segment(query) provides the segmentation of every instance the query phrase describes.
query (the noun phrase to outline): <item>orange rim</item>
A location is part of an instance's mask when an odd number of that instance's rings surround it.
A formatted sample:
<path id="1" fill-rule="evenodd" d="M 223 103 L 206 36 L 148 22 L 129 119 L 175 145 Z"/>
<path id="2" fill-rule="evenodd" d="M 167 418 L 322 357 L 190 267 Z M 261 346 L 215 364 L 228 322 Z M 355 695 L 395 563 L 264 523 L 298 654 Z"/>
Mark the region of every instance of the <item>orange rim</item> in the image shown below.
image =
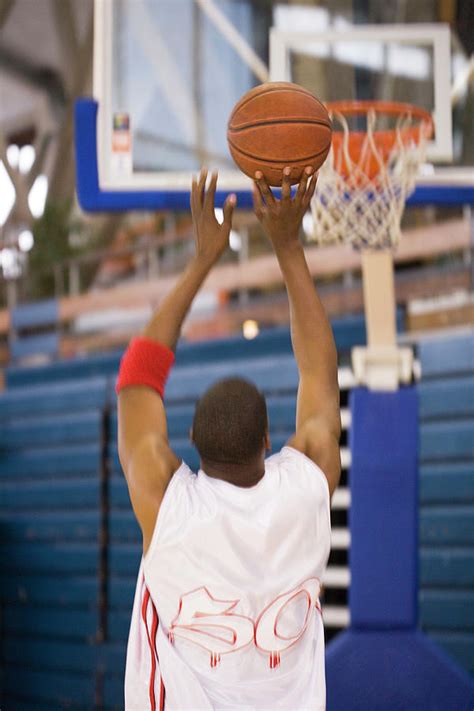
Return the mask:
<path id="1" fill-rule="evenodd" d="M 383 101 L 363 100 L 365 101 L 339 101 L 326 103 L 326 107 L 331 114 L 338 113 L 345 116 L 367 115 L 371 108 L 377 114 L 402 117 L 409 116 L 417 121 L 416 125 L 403 126 L 398 128 L 373 131 L 373 139 L 382 160 L 387 161 L 393 148 L 399 139 L 406 145 L 412 142 L 418 142 L 423 138 L 428 139 L 432 136 L 434 128 L 433 119 L 428 111 L 420 107 L 407 103 Z M 368 154 L 361 165 L 361 155 L 367 131 L 349 131 L 348 140 L 348 150 L 351 161 L 359 166 L 366 175 L 371 178 L 375 176 L 379 169 L 379 164 L 374 155 Z M 333 130 L 332 142 L 334 151 L 339 158 L 339 170 L 343 177 L 348 177 L 350 167 L 345 165 L 346 161 L 341 156 L 344 138 L 344 130 Z"/>
<path id="2" fill-rule="evenodd" d="M 358 115 L 366 114 L 370 109 L 374 109 L 378 113 L 383 113 L 393 115 L 401 115 L 410 114 L 414 117 L 432 123 L 432 118 L 430 112 L 420 107 L 408 103 L 372 100 L 345 100 L 343 101 L 327 102 L 325 105 L 328 111 L 336 111 L 343 114 L 354 115 Z"/>

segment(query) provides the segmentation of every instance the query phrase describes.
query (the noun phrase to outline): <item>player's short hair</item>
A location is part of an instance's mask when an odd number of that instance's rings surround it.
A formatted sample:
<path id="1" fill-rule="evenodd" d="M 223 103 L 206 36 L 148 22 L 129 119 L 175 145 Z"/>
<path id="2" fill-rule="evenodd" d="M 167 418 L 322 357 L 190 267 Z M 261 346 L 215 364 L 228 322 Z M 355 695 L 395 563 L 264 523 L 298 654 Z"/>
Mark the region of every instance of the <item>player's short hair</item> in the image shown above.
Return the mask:
<path id="1" fill-rule="evenodd" d="M 202 460 L 208 462 L 244 464 L 252 462 L 262 451 L 268 427 L 267 409 L 264 397 L 254 384 L 244 379 L 235 377 L 221 380 L 214 384 L 205 392 L 196 405 L 193 424 L 193 440 Z"/>

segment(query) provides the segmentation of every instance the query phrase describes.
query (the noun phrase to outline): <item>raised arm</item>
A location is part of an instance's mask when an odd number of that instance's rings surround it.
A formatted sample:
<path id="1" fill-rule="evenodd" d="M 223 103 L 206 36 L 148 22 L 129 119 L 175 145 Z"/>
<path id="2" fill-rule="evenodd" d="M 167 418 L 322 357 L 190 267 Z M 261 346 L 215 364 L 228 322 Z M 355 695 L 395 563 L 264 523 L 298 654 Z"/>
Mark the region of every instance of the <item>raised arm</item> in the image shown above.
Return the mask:
<path id="1" fill-rule="evenodd" d="M 172 475 L 179 465 L 179 460 L 169 447 L 167 434 L 166 417 L 162 397 L 154 386 L 155 379 L 153 371 L 137 377 L 124 377 L 122 367 L 119 382 L 118 415 L 118 443 L 120 460 L 127 482 L 132 505 L 143 534 L 143 544 L 145 554 L 150 543 L 161 502 Z M 140 361 L 139 368 L 143 368 L 143 359 L 152 358 L 156 366 L 156 375 L 174 360 L 173 352 L 179 337 L 183 322 L 196 295 L 208 274 L 227 246 L 236 196 L 230 195 L 224 207 L 224 221 L 222 225 L 217 222 L 214 211 L 214 199 L 217 181 L 217 173 L 212 175 L 207 193 L 205 189 L 207 173 L 202 171 L 198 181 L 193 180 L 191 198 L 196 254 L 170 293 L 165 299 L 141 335 L 147 340 L 135 345 L 143 349 L 136 352 Z M 132 380 L 132 384 L 119 386 Z"/>
<path id="2" fill-rule="evenodd" d="M 273 245 L 285 282 L 289 298 L 292 344 L 300 375 L 297 403 L 296 432 L 288 444 L 301 451 L 313 460 L 322 470 L 327 478 L 331 495 L 337 486 L 340 476 L 340 456 L 339 449 L 340 427 L 339 392 L 337 374 L 337 355 L 331 328 L 314 285 L 299 238 L 301 223 L 315 189 L 317 176 L 307 167 L 295 195 L 292 199 L 289 179 L 290 169 L 285 167 L 282 189 L 281 200 L 276 199 L 260 173 L 256 174 L 254 190 L 254 205 L 256 214 Z"/>

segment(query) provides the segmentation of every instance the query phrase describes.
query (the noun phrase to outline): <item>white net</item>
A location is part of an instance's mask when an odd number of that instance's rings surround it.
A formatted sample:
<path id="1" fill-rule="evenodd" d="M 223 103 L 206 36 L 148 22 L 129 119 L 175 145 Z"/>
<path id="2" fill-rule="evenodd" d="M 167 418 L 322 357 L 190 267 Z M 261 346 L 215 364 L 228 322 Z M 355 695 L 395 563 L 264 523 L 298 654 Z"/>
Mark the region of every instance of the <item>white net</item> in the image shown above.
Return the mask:
<path id="1" fill-rule="evenodd" d="M 335 111 L 332 117 L 333 124 L 337 121 L 342 128 L 342 140 L 337 148 L 333 145 L 326 161 L 320 169 L 316 191 L 311 204 L 313 220 L 313 240 L 320 244 L 349 243 L 356 249 L 371 249 L 392 248 L 397 245 L 401 233 L 400 224 L 407 197 L 413 192 L 418 168 L 424 160 L 429 132 L 425 124 L 419 123 L 419 130 L 413 130 L 414 124 L 411 114 L 399 115 L 395 129 L 395 139 L 388 157 L 383 156 L 377 141 L 376 125 L 378 118 L 375 110 L 370 109 L 367 114 L 366 134 L 361 146 L 357 161 L 352 160 L 350 153 L 350 131 L 346 117 Z M 369 161 L 376 169 L 366 170 Z"/>

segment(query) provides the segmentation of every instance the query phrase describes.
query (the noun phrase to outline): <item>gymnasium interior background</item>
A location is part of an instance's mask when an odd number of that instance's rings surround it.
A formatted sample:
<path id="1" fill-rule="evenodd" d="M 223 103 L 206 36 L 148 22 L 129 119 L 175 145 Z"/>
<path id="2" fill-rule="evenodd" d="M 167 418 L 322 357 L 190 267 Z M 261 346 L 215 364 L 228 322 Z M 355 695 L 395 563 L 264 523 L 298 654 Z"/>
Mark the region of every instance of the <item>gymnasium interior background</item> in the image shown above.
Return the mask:
<path id="1" fill-rule="evenodd" d="M 73 146 L 73 100 L 92 92 L 93 0 L 0 0 L 0 661 L 0 706 L 4 709 L 122 708 L 126 640 L 141 545 L 117 457 L 114 382 L 120 355 L 129 338 L 139 330 L 193 252 L 190 216 L 187 212 L 84 214 L 76 200 Z M 419 625 L 474 676 L 474 246 L 471 208 L 424 207 L 407 210 L 403 219 L 404 239 L 395 258 L 398 340 L 415 346 L 420 401 Z M 170 436 L 177 451 L 195 468 L 198 457 L 186 439 L 197 385 L 229 370 L 252 376 L 268 396 L 274 448 L 282 445 L 292 431 L 297 377 L 291 362 L 287 299 L 275 261 L 251 212 L 237 213 L 230 248 L 216 271 L 216 291 L 197 302 L 187 322 L 177 361 L 180 375 L 170 386 Z M 339 353 L 343 430 L 342 445 L 343 476 L 332 509 L 333 539 L 323 601 L 328 642 L 348 625 L 350 473 L 348 393 L 351 386 L 350 349 L 366 341 L 359 256 L 343 247 L 328 248 L 323 257 L 315 246 L 307 244 L 308 260 L 333 326 Z M 324 9 L 353 23 L 448 22 L 464 57 L 474 52 L 474 21 L 472 0 L 420 0 L 415 3 L 368 0 L 301 1 L 297 4 Z M 459 109 L 463 114 L 458 148 L 464 165 L 474 165 L 474 87 L 471 81 Z M 255 2 L 255 32 L 261 14 L 274 12 L 275 2 Z"/>

